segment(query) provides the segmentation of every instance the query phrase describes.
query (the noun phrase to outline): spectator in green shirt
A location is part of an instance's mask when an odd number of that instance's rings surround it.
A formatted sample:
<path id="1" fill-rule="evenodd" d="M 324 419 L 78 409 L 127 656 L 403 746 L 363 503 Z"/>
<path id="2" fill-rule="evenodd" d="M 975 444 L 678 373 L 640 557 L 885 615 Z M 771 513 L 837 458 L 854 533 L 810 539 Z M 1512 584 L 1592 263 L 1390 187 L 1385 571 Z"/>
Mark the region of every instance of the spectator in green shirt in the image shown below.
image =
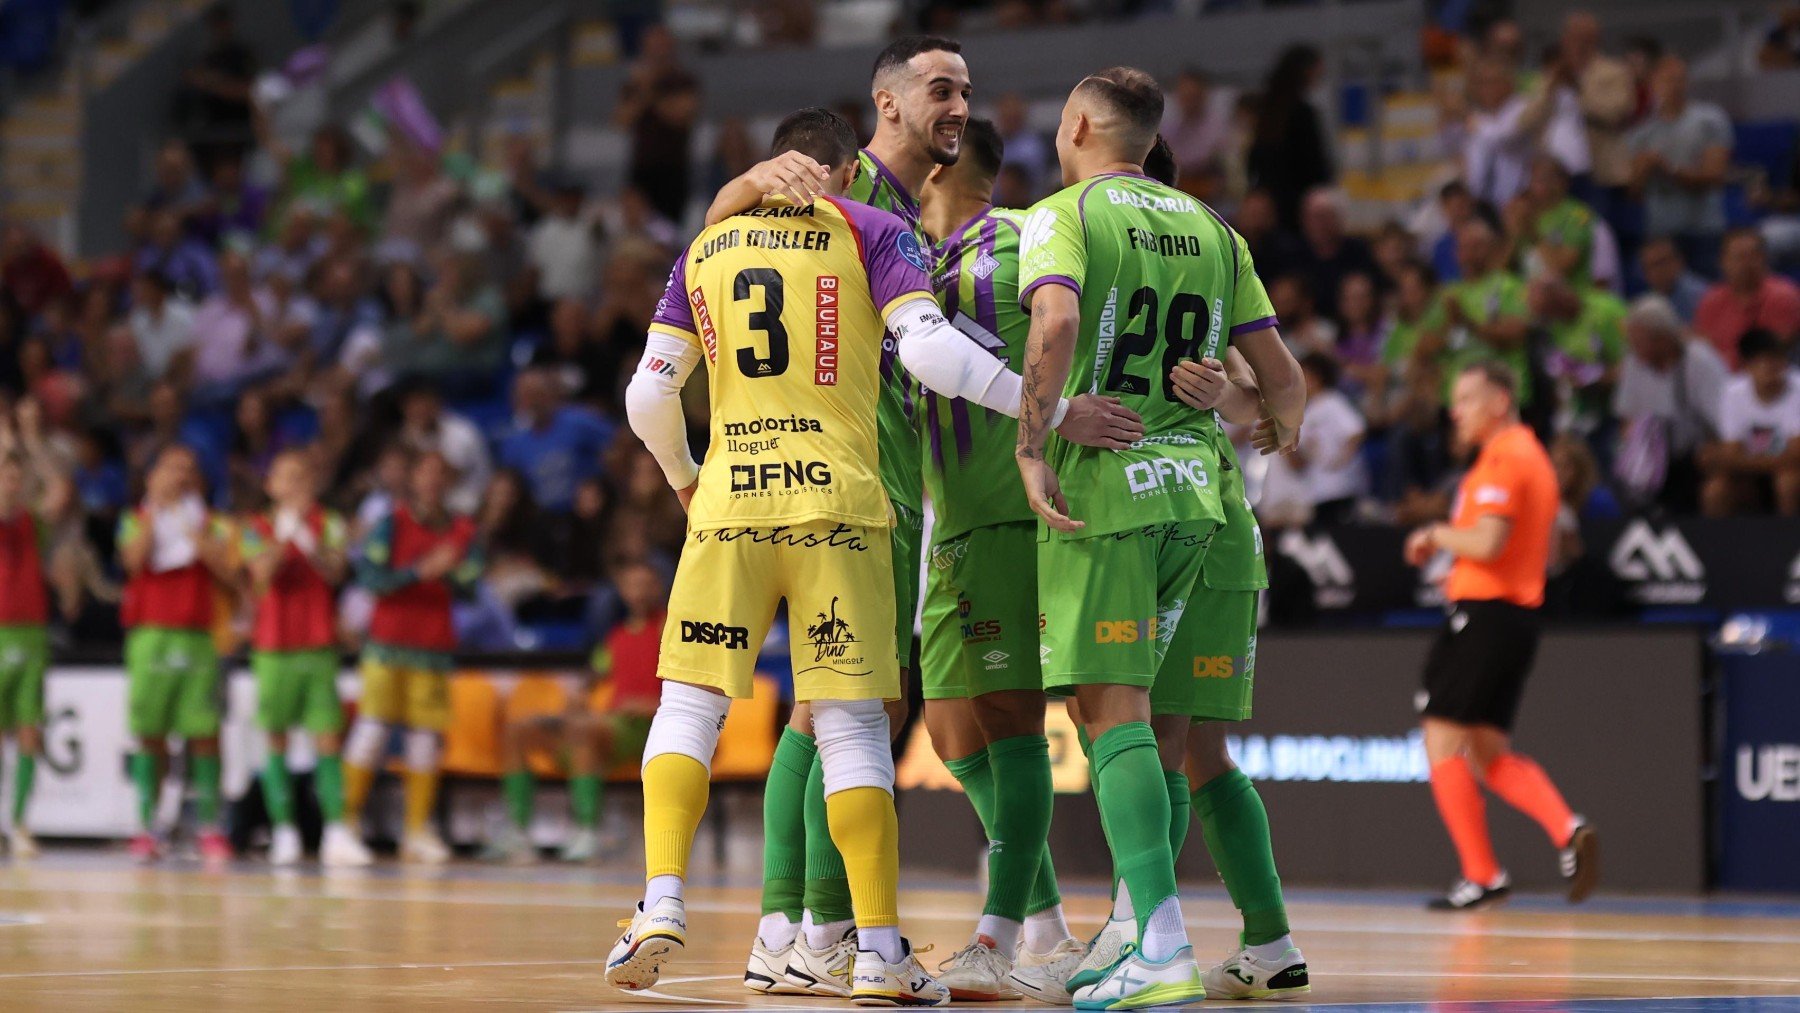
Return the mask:
<path id="1" fill-rule="evenodd" d="M 1533 210 L 1529 223 L 1528 246 L 1522 252 L 1534 257 L 1543 268 L 1577 286 L 1587 286 L 1593 282 L 1593 252 L 1598 218 L 1589 206 L 1569 195 L 1569 178 L 1565 169 L 1552 156 L 1540 155 L 1533 161 L 1527 195 Z"/>
<path id="2" fill-rule="evenodd" d="M 1542 273 L 1532 279 L 1528 291 L 1528 305 L 1534 321 L 1543 328 L 1546 337 L 1544 358 L 1546 371 L 1564 393 L 1561 405 L 1575 429 L 1585 434 L 1601 426 L 1607 415 L 1612 391 L 1627 352 L 1623 328 L 1626 311 L 1625 303 L 1609 292 L 1589 286 L 1577 286 L 1554 274 Z"/>
<path id="3" fill-rule="evenodd" d="M 1497 359 L 1510 367 L 1518 378 L 1520 405 L 1529 405 L 1532 396 L 1527 346 L 1529 319 L 1523 280 L 1503 267 L 1504 252 L 1498 227 L 1489 219 L 1478 215 L 1458 228 L 1456 235 L 1456 253 L 1462 279 L 1444 286 L 1421 325 L 1421 336 L 1415 354 L 1441 362 L 1446 383 L 1457 375 L 1463 365 L 1483 359 Z"/>

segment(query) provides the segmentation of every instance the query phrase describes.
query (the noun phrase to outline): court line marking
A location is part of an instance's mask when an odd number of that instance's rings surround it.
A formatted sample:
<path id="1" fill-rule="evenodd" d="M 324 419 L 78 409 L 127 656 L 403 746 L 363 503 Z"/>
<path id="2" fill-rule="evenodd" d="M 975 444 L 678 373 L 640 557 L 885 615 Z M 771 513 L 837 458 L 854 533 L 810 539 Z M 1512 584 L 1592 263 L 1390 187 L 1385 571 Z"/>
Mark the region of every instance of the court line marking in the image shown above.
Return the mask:
<path id="1" fill-rule="evenodd" d="M 628 905 L 639 891 L 621 886 L 626 898 L 618 900 L 550 895 L 512 896 L 495 894 L 425 895 L 403 891 L 305 892 L 246 889 L 190 889 L 186 887 L 164 891 L 170 895 L 393 903 L 425 903 L 455 905 L 602 909 Z M 1569 941 L 1670 942 L 1720 944 L 1800 944 L 1800 934 L 1701 933 L 1508 926 L 1482 926 L 1478 934 L 1488 937 Z M 1310 934 L 1387 935 L 1440 937 L 1455 926 L 1447 918 L 1442 925 L 1421 927 L 1418 922 L 1368 918 L 1329 925 L 1304 925 L 1303 930 Z M 93 883 L 76 876 L 76 882 L 37 887 L 0 883 L 0 893 L 68 892 L 115 895 L 142 895 L 147 891 L 139 884 Z M 688 911 L 716 914 L 760 914 L 760 906 L 741 902 L 697 900 L 686 904 Z M 969 910 L 920 905 L 906 911 L 909 918 L 937 921 L 957 921 L 972 917 Z M 1242 923 L 1232 918 L 1187 917 L 1184 924 L 1193 929 L 1238 930 Z M 386 880 L 327 880 L 335 885 Z M 186 875 L 181 870 L 165 870 L 171 877 Z M 1099 919 L 1086 919 L 1096 925 Z"/>
<path id="2" fill-rule="evenodd" d="M 463 968 L 487 968 L 602 965 L 603 961 L 596 958 L 577 960 L 461 961 L 445 963 L 424 961 L 378 964 L 289 965 L 116 969 L 18 972 L 0 972 L 0 980 L 27 979 L 206 974 L 227 974 L 383 970 L 453 970 Z"/>

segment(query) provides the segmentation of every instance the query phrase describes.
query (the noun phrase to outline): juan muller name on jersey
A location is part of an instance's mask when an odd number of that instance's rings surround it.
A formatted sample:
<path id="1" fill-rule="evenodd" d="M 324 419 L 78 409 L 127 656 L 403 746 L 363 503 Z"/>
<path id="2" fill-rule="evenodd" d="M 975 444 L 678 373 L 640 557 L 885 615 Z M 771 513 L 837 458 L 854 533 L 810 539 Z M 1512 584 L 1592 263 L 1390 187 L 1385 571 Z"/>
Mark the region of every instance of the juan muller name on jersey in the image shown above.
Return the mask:
<path id="1" fill-rule="evenodd" d="M 785 230 L 749 229 L 734 229 L 715 237 L 704 244 L 695 265 L 718 253 L 740 247 L 754 249 L 825 252 L 829 250 L 831 235 L 827 230 L 798 232 Z"/>

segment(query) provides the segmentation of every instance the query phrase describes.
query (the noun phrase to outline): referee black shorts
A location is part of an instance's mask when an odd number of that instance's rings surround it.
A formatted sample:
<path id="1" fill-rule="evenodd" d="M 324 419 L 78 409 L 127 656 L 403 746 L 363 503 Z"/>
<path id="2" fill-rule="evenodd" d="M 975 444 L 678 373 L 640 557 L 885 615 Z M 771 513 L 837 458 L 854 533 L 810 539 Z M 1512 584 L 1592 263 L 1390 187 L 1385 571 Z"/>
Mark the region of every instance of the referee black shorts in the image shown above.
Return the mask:
<path id="1" fill-rule="evenodd" d="M 1537 650 L 1541 630 L 1537 611 L 1499 600 L 1454 602 L 1442 630 L 1431 649 L 1424 672 L 1424 700 L 1420 713 L 1460 724 L 1493 726 L 1510 733 Z"/>

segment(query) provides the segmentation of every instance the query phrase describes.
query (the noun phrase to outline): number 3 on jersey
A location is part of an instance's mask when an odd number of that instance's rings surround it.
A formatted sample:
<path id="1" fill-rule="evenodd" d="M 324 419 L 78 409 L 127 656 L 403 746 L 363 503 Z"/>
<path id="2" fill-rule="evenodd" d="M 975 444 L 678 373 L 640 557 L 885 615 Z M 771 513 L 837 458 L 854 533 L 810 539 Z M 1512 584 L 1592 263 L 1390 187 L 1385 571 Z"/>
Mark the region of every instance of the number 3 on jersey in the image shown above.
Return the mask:
<path id="1" fill-rule="evenodd" d="M 733 299 L 739 303 L 752 299 L 752 289 L 760 289 L 763 309 L 750 311 L 747 321 L 749 328 L 766 333 L 768 350 L 766 357 L 759 357 L 753 347 L 740 348 L 737 352 L 737 366 L 744 376 L 751 378 L 782 376 L 787 370 L 790 357 L 788 333 L 781 319 L 784 302 L 783 278 L 777 270 L 770 268 L 745 268 L 736 275 L 733 282 Z"/>

